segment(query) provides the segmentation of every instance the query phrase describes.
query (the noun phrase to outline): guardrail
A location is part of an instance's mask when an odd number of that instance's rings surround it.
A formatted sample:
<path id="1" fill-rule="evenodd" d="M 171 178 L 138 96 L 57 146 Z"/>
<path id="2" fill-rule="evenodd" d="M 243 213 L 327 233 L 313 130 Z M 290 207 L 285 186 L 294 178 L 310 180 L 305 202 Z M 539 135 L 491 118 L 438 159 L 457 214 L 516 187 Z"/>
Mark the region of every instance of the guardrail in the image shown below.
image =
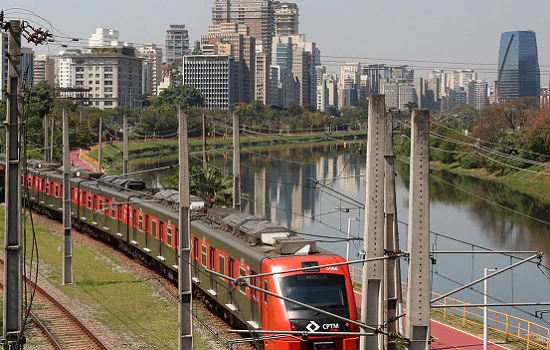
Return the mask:
<path id="1" fill-rule="evenodd" d="M 490 309 L 488 309 L 488 325 L 490 328 L 490 333 L 507 343 L 519 343 L 524 349 L 528 350 L 543 349 L 550 350 L 550 329 L 539 325 L 533 322 L 511 315 Z M 450 297 L 446 297 L 434 304 L 445 306 L 436 312 L 440 312 L 444 322 L 446 321 L 454 326 L 476 330 L 481 329 L 483 321 L 483 307 L 477 307 L 467 306 L 468 303 Z M 362 281 L 362 268 L 350 266 L 350 271 L 352 282 L 356 285 L 360 285 Z M 406 298 L 406 283 L 403 282 L 403 298 Z M 442 295 L 432 291 L 432 297 L 435 298 Z"/>

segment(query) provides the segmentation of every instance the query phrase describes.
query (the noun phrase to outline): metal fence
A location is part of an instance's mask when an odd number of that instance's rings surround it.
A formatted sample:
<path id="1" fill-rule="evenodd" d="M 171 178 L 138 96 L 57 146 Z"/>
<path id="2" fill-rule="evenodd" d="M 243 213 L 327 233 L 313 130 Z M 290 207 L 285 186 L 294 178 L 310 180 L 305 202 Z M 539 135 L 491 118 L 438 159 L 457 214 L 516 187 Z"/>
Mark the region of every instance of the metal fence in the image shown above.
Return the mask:
<path id="1" fill-rule="evenodd" d="M 522 347 L 528 350 L 543 349 L 550 350 L 550 329 L 539 325 L 533 322 L 497 311 L 488 309 L 488 314 L 487 321 L 490 328 L 491 332 L 507 343 L 513 342 L 522 344 Z M 443 320 L 463 328 L 481 329 L 483 321 L 483 307 L 475 307 L 467 306 L 468 303 L 450 297 L 446 297 L 433 304 L 444 306 L 441 310 Z M 362 280 L 362 268 L 350 266 L 351 279 L 355 285 L 360 285 Z M 406 283 L 403 283 L 403 298 L 406 298 Z M 432 297 L 435 298 L 442 295 L 432 291 Z"/>

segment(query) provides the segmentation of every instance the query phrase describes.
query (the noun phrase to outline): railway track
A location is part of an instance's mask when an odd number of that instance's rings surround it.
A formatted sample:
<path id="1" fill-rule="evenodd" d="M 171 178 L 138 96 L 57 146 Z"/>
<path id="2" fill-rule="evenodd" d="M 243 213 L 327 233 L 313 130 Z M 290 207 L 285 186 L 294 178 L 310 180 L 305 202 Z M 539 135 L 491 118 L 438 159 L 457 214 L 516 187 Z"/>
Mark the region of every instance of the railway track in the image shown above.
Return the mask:
<path id="1" fill-rule="evenodd" d="M 82 323 L 68 310 L 54 298 L 41 288 L 28 279 L 25 281 L 28 290 L 36 289 L 31 311 L 30 316 L 35 324 L 45 336 L 55 349 L 63 349 L 86 350 L 90 349 L 107 350 L 106 346 Z M 0 285 L 3 290 L 3 274 L 0 274 Z M 3 267 L 4 261 L 0 259 L 0 266 Z"/>

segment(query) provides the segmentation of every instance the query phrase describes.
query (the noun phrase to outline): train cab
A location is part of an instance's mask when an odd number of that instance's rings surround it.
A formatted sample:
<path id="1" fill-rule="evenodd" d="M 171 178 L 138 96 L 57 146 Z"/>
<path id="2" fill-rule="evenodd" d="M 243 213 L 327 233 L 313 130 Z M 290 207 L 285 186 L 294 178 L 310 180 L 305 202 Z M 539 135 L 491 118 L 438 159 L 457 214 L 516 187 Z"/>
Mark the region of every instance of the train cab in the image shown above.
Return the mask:
<path id="1" fill-rule="evenodd" d="M 319 266 L 337 263 L 346 261 L 341 256 L 329 254 L 307 254 L 305 255 L 282 256 L 265 259 L 262 264 L 262 273 L 282 272 L 279 274 L 263 277 L 263 287 L 276 294 L 352 320 L 358 319 L 348 265 L 324 267 Z M 359 338 L 355 336 L 339 336 L 338 332 L 359 332 L 358 326 L 332 316 L 265 294 L 264 299 L 262 318 L 263 329 L 267 330 L 288 331 L 300 331 L 309 333 L 306 340 L 301 337 L 288 337 L 264 341 L 265 349 L 304 350 L 326 349 L 331 350 L 348 350 L 359 349 Z M 310 270 L 286 273 L 284 271 L 297 269 L 311 267 Z M 327 332 L 334 333 L 334 336 L 326 336 Z M 324 333 L 316 337 L 315 333 Z"/>

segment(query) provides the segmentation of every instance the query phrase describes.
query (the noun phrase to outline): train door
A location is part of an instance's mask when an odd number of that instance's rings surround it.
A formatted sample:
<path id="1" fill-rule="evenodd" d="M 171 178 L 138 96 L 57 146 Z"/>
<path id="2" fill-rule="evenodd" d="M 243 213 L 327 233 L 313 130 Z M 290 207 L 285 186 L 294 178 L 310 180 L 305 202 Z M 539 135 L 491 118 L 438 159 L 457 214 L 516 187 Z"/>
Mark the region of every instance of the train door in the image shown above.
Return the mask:
<path id="1" fill-rule="evenodd" d="M 209 265 L 210 270 L 215 271 L 215 264 L 216 252 L 215 248 L 211 246 L 210 248 Z M 210 277 L 210 289 L 216 293 L 217 293 L 215 279 L 213 274 L 211 272 Z"/>
<path id="2" fill-rule="evenodd" d="M 132 230 L 132 243 L 137 242 L 137 231 L 140 230 L 141 232 L 143 225 L 143 218 L 142 213 L 138 213 L 138 211 L 136 210 L 134 210 L 134 218 L 138 217 L 137 221 L 138 221 L 137 225 L 133 225 Z"/>
<path id="3" fill-rule="evenodd" d="M 199 239 L 195 237 L 193 241 L 193 273 L 194 277 L 198 278 L 199 276 L 199 266 L 198 262 L 199 250 Z"/>
<path id="4" fill-rule="evenodd" d="M 234 278 L 235 274 L 235 260 L 231 258 L 229 258 L 229 268 L 228 275 L 230 278 Z M 234 304 L 234 294 L 233 296 L 234 291 L 229 293 L 229 302 L 230 304 Z M 232 282 L 230 282 L 230 284 L 235 284 Z M 233 290 L 233 288 L 229 288 L 232 290 Z M 233 286 L 234 285 L 230 286 L 233 287 Z"/>
<path id="5" fill-rule="evenodd" d="M 257 290 L 252 288 L 250 288 L 250 299 L 251 321 L 254 322 L 259 325 L 260 324 L 259 319 L 259 312 L 258 308 L 259 302 L 258 296 L 259 294 Z M 255 277 L 251 278 L 248 282 L 252 285 L 257 287 L 257 282 L 260 278 Z M 257 273 L 253 271 L 251 271 L 251 275 L 256 275 Z"/>
<path id="6" fill-rule="evenodd" d="M 145 218 L 145 232 L 144 237 L 145 235 L 145 249 L 148 250 L 150 249 L 149 246 L 150 245 L 149 240 L 150 242 L 149 233 L 149 225 L 148 227 L 149 219 L 149 215 L 146 215 Z"/>
<path id="7" fill-rule="evenodd" d="M 158 254 L 160 257 L 164 257 L 164 245 L 163 241 L 164 235 L 164 228 L 165 224 L 162 222 L 161 221 L 159 226 L 158 243 Z"/>

